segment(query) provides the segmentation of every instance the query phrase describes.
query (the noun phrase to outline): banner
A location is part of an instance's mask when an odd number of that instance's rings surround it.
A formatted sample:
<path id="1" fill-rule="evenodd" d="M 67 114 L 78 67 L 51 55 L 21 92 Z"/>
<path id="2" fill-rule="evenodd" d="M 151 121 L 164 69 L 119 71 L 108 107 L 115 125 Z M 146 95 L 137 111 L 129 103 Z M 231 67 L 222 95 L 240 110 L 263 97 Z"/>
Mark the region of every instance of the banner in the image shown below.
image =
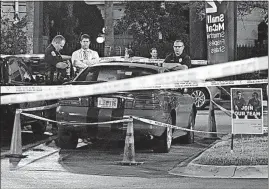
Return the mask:
<path id="1" fill-rule="evenodd" d="M 144 90 L 148 88 L 170 84 L 173 84 L 181 82 L 196 82 L 202 81 L 207 79 L 211 79 L 233 75 L 236 75 L 244 73 L 248 73 L 260 70 L 268 69 L 268 57 L 259 57 L 225 63 L 214 65 L 206 66 L 184 70 L 181 70 L 168 72 L 138 77 L 112 81 L 99 83 L 88 85 L 80 86 L 77 89 L 74 84 L 71 91 L 69 87 L 58 90 L 35 92 L 20 94 L 1 95 L 1 104 L 10 104 L 28 102 L 47 100 L 85 96 L 91 95 L 102 94 L 108 94 L 123 91 Z"/>
<path id="2" fill-rule="evenodd" d="M 232 133 L 235 134 L 263 134 L 263 119 L 262 90 L 261 88 L 231 88 L 231 96 L 232 94 L 231 102 L 232 124 Z"/>
<path id="3" fill-rule="evenodd" d="M 208 63 L 211 64 L 227 62 L 233 60 L 234 60 L 235 45 L 234 41 L 236 41 L 235 30 L 236 32 L 235 23 L 236 25 L 234 17 L 236 13 L 234 7 L 236 2 L 217 0 L 219 1 L 207 0 L 206 3 L 206 25 L 207 47 Z"/>

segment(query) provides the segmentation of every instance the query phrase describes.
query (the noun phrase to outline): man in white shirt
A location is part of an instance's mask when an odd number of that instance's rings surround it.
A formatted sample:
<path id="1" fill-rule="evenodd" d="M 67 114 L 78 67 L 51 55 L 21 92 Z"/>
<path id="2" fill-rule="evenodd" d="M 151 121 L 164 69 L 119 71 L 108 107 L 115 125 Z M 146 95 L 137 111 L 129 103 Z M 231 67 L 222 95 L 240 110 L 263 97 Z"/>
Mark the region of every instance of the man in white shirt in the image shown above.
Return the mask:
<path id="1" fill-rule="evenodd" d="M 90 36 L 87 34 L 83 34 L 81 37 L 80 43 L 82 48 L 72 53 L 72 63 L 77 72 L 81 71 L 84 68 L 99 62 L 99 56 L 97 52 L 90 49 L 89 50 L 90 40 Z"/>

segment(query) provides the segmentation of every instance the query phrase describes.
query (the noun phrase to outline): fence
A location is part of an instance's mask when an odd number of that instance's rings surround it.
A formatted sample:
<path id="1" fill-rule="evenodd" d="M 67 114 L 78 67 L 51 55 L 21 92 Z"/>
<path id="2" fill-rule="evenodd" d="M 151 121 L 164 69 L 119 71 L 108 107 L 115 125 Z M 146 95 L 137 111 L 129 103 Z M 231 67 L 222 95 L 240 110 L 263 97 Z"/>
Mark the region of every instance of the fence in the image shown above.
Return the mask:
<path id="1" fill-rule="evenodd" d="M 256 44 L 255 46 L 243 45 L 239 45 L 241 44 L 237 45 L 237 49 L 236 60 L 240 60 L 249 58 L 256 57 L 267 56 L 268 54 L 268 44 Z"/>

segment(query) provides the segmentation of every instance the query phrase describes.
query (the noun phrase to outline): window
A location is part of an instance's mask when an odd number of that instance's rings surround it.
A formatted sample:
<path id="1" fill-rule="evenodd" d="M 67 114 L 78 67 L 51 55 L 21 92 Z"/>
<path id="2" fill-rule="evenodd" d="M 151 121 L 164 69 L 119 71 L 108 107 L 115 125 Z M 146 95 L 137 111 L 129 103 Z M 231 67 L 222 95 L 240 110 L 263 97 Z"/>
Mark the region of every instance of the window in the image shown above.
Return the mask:
<path id="1" fill-rule="evenodd" d="M 31 76 L 27 69 L 27 67 L 19 60 L 15 59 L 11 59 L 9 62 L 9 74 L 11 78 L 12 81 L 25 82 L 30 82 L 31 80 Z"/>
<path id="2" fill-rule="evenodd" d="M 85 70 L 81 74 L 77 79 L 77 81 L 109 81 L 118 80 L 136 77 L 154 74 L 159 73 L 157 72 L 159 71 L 146 68 L 135 67 L 121 66 L 105 66 L 101 67 L 95 67 L 89 68 Z"/>

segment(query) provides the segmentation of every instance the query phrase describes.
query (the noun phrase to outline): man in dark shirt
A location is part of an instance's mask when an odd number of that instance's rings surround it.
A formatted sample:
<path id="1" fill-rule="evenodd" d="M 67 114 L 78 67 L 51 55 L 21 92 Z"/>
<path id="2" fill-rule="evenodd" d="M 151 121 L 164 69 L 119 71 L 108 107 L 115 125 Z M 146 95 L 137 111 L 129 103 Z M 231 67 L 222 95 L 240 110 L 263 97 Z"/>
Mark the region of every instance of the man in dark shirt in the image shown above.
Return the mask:
<path id="1" fill-rule="evenodd" d="M 56 70 L 56 65 L 58 62 L 62 62 L 62 58 L 60 52 L 58 51 L 62 50 L 65 44 L 65 39 L 62 35 L 58 35 L 54 37 L 51 43 L 45 50 L 45 62 L 47 63 L 48 79 L 48 84 L 52 85 L 54 81 L 54 74 Z"/>
<path id="2" fill-rule="evenodd" d="M 175 40 L 173 48 L 174 48 L 174 52 L 170 54 L 165 58 L 164 62 L 167 63 L 175 63 L 175 67 L 173 69 L 177 70 L 186 69 L 190 68 L 191 66 L 191 61 L 190 56 L 187 55 L 184 51 L 184 45 L 183 41 L 179 40 Z"/>

